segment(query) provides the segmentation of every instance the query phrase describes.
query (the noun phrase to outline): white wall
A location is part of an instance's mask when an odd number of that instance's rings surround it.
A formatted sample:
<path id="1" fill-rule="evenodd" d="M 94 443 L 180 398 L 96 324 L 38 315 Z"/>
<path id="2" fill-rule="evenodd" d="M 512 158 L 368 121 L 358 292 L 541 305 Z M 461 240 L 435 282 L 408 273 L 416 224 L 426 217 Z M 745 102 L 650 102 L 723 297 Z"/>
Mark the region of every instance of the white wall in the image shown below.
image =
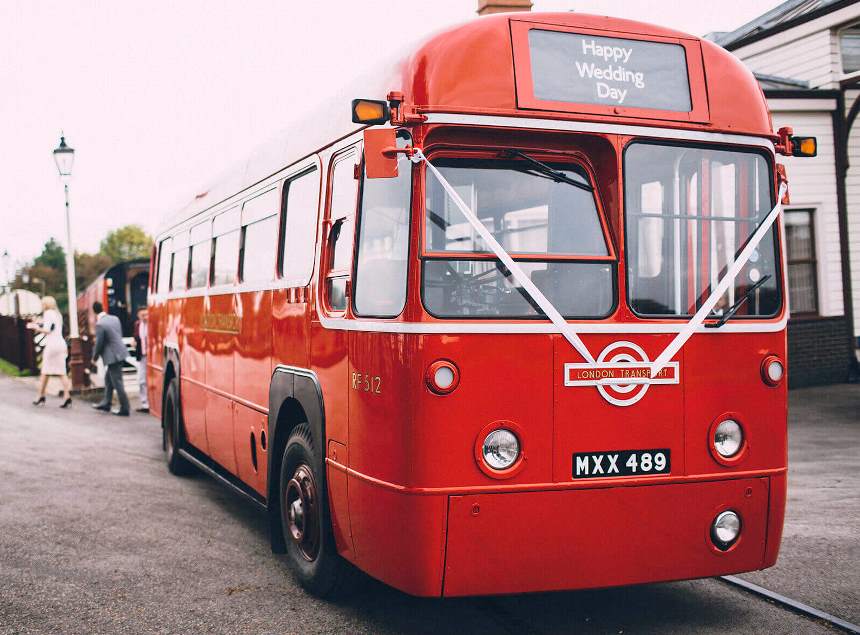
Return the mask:
<path id="1" fill-rule="evenodd" d="M 788 208 L 814 208 L 814 223 L 819 313 L 822 317 L 844 315 L 841 260 L 839 237 L 838 213 L 832 112 L 824 110 L 803 111 L 797 110 L 780 110 L 781 105 L 793 107 L 799 102 L 807 101 L 807 107 L 813 107 L 816 102 L 826 102 L 831 107 L 834 100 L 770 100 L 769 105 L 771 109 L 775 130 L 783 126 L 791 126 L 797 135 L 818 137 L 818 156 L 811 158 L 800 158 L 777 156 L 778 162 L 785 164 L 788 176 L 791 204 Z"/>
<path id="2" fill-rule="evenodd" d="M 811 159 L 778 158 L 787 165 L 793 207 L 815 207 L 816 252 L 818 260 L 819 311 L 822 316 L 843 314 L 841 262 L 836 194 L 836 180 L 831 107 L 817 112 L 797 108 L 800 100 L 770 100 L 775 130 L 784 125 L 792 126 L 796 134 L 818 136 L 819 156 Z M 839 28 L 860 21 L 860 1 L 733 51 L 754 72 L 808 81 L 810 88 L 839 89 L 839 81 L 843 79 L 838 38 Z M 849 139 L 849 170 L 846 181 L 849 250 L 855 335 L 860 337 L 860 121 Z M 846 93 L 846 110 L 860 91 Z"/>
<path id="3" fill-rule="evenodd" d="M 858 2 L 747 45 L 732 52 L 755 72 L 780 76 L 808 81 L 811 88 L 837 89 L 842 75 L 837 32 L 842 26 L 860 21 L 860 2 Z"/>
<path id="4" fill-rule="evenodd" d="M 810 88 L 833 88 L 837 77 L 835 73 L 841 66 L 834 67 L 834 60 L 838 62 L 837 38 L 830 31 L 825 30 L 797 39 L 780 42 L 779 35 L 773 37 L 773 47 L 760 53 L 742 58 L 745 64 L 754 72 L 807 81 Z"/>
<path id="5" fill-rule="evenodd" d="M 860 338 L 860 116 L 852 128 L 848 143 L 848 152 L 849 168 L 846 178 L 846 196 L 848 223 L 849 255 L 851 266 L 851 282 L 853 301 L 854 327 L 854 335 Z M 860 95 L 860 91 L 845 91 L 846 112 Z"/>

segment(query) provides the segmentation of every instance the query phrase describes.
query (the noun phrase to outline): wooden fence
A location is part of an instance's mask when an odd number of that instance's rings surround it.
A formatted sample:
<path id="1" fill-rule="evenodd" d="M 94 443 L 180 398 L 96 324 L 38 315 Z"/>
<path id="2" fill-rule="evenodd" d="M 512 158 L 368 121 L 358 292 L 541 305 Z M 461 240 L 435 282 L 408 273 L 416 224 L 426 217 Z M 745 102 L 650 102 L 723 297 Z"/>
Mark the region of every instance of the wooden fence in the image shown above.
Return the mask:
<path id="1" fill-rule="evenodd" d="M 28 371 L 34 374 L 38 374 L 41 351 L 41 343 L 36 341 L 33 331 L 26 328 L 27 319 L 10 316 L 0 316 L 0 357 L 14 365 L 21 371 Z"/>

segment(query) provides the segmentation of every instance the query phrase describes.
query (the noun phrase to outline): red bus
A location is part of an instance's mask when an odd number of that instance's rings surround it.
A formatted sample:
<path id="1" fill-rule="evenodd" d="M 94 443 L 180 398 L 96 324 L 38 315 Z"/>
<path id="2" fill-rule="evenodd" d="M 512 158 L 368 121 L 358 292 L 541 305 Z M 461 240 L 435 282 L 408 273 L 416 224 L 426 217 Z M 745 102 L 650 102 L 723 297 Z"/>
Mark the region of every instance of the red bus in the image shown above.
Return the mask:
<path id="1" fill-rule="evenodd" d="M 778 557 L 786 494 L 786 269 L 779 218 L 785 178 L 775 154 L 814 154 L 815 140 L 773 130 L 764 97 L 753 76 L 735 57 L 710 42 L 648 24 L 573 13 L 486 16 L 433 36 L 355 91 L 349 118 L 347 99 L 331 103 L 264 148 L 170 219 L 157 236 L 150 283 L 149 391 L 171 473 L 199 468 L 256 503 L 269 514 L 272 545 L 307 589 L 322 596 L 336 589 L 353 566 L 402 591 L 419 596 L 456 596 L 586 588 L 711 576 L 768 568 Z"/>

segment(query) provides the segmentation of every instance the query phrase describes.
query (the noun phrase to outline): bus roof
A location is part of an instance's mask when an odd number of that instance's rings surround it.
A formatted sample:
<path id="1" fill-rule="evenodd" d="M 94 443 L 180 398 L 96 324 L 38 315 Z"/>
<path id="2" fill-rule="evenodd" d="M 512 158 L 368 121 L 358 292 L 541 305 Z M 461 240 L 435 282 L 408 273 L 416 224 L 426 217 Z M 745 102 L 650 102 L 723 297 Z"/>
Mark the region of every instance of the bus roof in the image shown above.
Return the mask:
<path id="1" fill-rule="evenodd" d="M 447 113 L 587 121 L 773 137 L 772 126 L 765 98 L 753 74 L 735 56 L 711 42 L 669 29 L 625 19 L 568 12 L 564 13 L 511 13 L 486 16 L 440 31 L 356 81 L 349 82 L 316 109 L 308 120 L 295 122 L 245 160 L 216 179 L 179 212 L 170 215 L 165 228 L 174 227 L 295 162 L 361 129 L 350 121 L 349 111 L 351 98 L 385 99 L 391 90 L 403 93 L 405 107 L 416 113 Z M 570 95 L 582 94 L 582 87 L 593 88 L 604 76 L 610 80 L 603 85 L 616 87 L 625 78 L 634 83 L 639 72 L 645 84 L 640 105 L 572 102 Z M 531 36 L 536 31 L 550 34 L 561 53 L 546 60 L 545 68 L 536 67 Z M 661 73 L 659 61 L 682 49 L 677 67 Z M 662 107 L 647 103 L 657 92 L 664 97 Z M 579 50 L 588 48 L 591 57 L 574 59 Z M 665 95 L 677 96 L 679 105 L 666 104 Z M 690 95 L 688 108 L 680 103 L 684 94 Z M 635 59 L 646 59 L 644 65 L 636 65 Z"/>

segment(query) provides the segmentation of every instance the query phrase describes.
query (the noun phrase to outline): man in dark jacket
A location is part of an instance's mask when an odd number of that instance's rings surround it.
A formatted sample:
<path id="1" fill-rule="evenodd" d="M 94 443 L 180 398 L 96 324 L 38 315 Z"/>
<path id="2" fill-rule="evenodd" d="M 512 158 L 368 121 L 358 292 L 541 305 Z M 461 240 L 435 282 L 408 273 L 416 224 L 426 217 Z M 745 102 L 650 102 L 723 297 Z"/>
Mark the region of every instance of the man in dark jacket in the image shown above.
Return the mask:
<path id="1" fill-rule="evenodd" d="M 104 385 L 104 395 L 101 402 L 93 406 L 96 410 L 111 411 L 113 391 L 116 390 L 120 406 L 118 410 L 113 410 L 112 414 L 120 416 L 129 416 L 130 407 L 123 383 L 122 369 L 124 361 L 128 355 L 127 349 L 122 340 L 122 328 L 119 319 L 115 316 L 105 313 L 101 302 L 94 302 L 93 309 L 97 316 L 96 331 L 96 339 L 93 354 L 93 363 L 100 357 L 106 366 Z"/>

